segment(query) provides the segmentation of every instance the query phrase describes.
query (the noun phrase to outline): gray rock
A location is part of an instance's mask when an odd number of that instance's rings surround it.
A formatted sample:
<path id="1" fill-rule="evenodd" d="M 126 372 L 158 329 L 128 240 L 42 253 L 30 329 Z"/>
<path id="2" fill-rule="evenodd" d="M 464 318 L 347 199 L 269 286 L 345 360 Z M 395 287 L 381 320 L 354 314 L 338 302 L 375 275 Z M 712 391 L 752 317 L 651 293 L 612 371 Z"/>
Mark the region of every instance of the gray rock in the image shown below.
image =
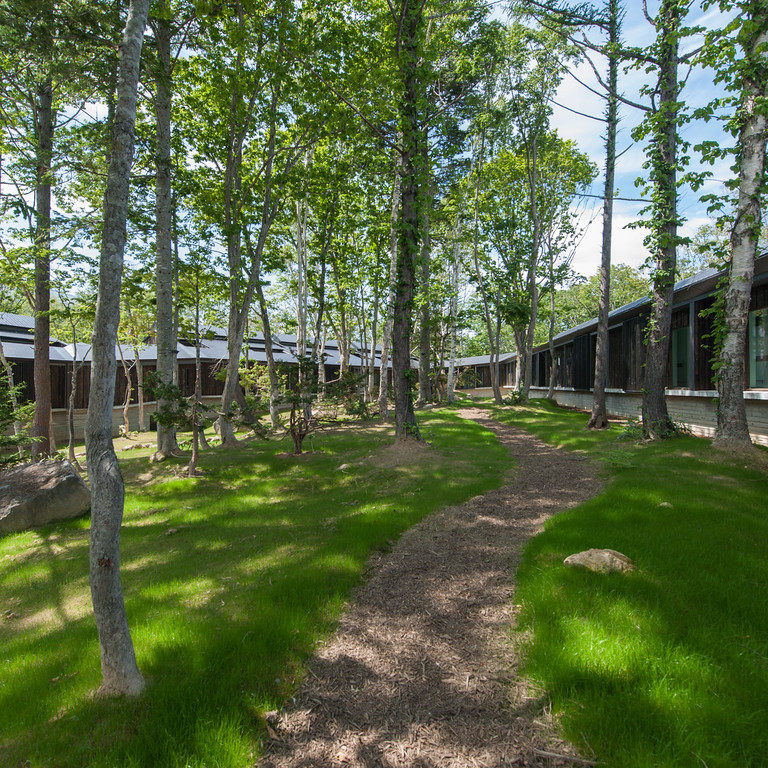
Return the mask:
<path id="1" fill-rule="evenodd" d="M 0 533 L 16 532 L 42 526 L 57 521 L 78 517 L 90 510 L 91 498 L 89 489 L 75 468 L 67 461 L 46 460 L 22 465 L 0 474 Z"/>
<path id="2" fill-rule="evenodd" d="M 597 573 L 618 572 L 630 572 L 637 569 L 632 560 L 622 553 L 609 549 L 590 549 L 569 556 L 563 561 L 566 566 L 586 569 Z"/>

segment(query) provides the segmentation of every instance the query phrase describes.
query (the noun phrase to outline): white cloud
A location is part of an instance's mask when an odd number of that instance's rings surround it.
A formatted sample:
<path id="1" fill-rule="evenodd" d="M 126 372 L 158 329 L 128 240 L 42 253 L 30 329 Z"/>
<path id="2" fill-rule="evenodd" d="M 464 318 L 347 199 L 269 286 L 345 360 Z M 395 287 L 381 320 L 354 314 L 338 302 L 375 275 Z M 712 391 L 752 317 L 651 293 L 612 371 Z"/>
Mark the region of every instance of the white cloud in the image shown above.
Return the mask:
<path id="1" fill-rule="evenodd" d="M 614 213 L 612 239 L 612 264 L 628 264 L 633 267 L 641 267 L 650 253 L 642 243 L 648 232 L 646 228 L 630 229 L 626 226 L 637 220 L 637 216 L 626 213 Z M 584 236 L 576 251 L 572 264 L 574 271 L 585 276 L 591 276 L 600 270 L 602 241 L 602 217 L 598 215 L 586 225 Z M 680 229 L 680 236 L 692 236 L 700 226 L 712 221 L 705 217 L 695 217 L 686 222 Z"/>

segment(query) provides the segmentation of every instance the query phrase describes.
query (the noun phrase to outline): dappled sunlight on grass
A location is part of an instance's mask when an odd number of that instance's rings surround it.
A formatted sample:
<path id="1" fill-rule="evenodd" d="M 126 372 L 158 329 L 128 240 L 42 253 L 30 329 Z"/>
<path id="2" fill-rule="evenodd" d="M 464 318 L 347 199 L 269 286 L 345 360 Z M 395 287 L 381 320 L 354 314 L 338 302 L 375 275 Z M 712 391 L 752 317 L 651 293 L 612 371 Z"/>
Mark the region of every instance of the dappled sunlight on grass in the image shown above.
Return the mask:
<path id="1" fill-rule="evenodd" d="M 139 702 L 103 702 L 90 696 L 100 683 L 97 643 L 88 590 L 88 520 L 79 520 L 42 530 L 0 537 L 0 605 L 16 617 L 0 620 L 0 761 L 3 766 L 244 766 L 254 761 L 263 732 L 262 713 L 281 704 L 301 676 L 302 663 L 332 627 L 372 551 L 388 548 L 403 530 L 434 509 L 456 503 L 501 484 L 511 459 L 490 432 L 451 413 L 434 412 L 418 417 L 432 446 L 423 462 L 399 466 L 378 466 L 374 456 L 393 441 L 389 428 L 356 428 L 314 438 L 315 453 L 299 458 L 276 455 L 286 450 L 284 443 L 252 441 L 225 452 L 219 449 L 201 454 L 202 478 L 182 478 L 184 459 L 149 465 L 150 448 L 119 454 L 127 485 L 121 560 L 126 607 L 140 666 L 150 685 Z"/>
<path id="2" fill-rule="evenodd" d="M 535 433 L 550 443 L 586 452 L 606 469 L 607 487 L 594 500 L 551 518 L 544 533 L 529 544 L 519 575 L 522 629 L 528 633 L 526 672 L 549 691 L 567 737 L 609 764 L 623 768 L 662 766 L 763 766 L 768 749 L 768 606 L 764 597 L 768 576 L 768 477 L 763 470 L 713 450 L 708 441 L 686 436 L 665 442 L 637 443 L 621 439 L 618 426 L 600 433 L 585 430 L 587 416 L 536 403 L 522 408 L 493 409 L 497 417 Z M 567 555 L 592 547 L 614 548 L 632 557 L 640 570 L 626 575 L 600 575 L 568 569 L 561 562 Z"/>

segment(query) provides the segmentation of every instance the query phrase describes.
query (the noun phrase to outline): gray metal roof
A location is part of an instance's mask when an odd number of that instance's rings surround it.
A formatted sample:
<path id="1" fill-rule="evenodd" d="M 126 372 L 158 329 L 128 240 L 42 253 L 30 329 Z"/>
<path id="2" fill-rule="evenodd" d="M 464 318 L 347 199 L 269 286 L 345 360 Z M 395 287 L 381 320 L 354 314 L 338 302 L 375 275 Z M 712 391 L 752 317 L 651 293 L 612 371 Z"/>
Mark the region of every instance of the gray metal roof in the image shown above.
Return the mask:
<path id="1" fill-rule="evenodd" d="M 480 356 L 458 358 L 454 363 L 459 366 L 477 365 L 490 364 L 491 360 L 491 355 L 482 355 Z M 500 353 L 498 362 L 501 364 L 515 358 L 515 353 Z"/>
<path id="2" fill-rule="evenodd" d="M 0 326 L 8 326 L 26 331 L 30 331 L 34 329 L 34 317 L 6 312 L 0 312 Z"/>

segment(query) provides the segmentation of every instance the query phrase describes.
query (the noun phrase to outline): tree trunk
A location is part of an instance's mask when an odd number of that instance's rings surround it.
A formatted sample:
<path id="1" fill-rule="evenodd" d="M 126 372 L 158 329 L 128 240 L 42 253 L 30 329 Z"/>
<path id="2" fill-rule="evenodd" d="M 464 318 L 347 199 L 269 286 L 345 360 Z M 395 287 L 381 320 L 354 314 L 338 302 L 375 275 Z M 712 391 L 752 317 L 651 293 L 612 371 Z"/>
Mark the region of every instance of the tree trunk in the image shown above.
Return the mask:
<path id="1" fill-rule="evenodd" d="M 378 321 L 380 301 L 380 293 L 379 274 L 381 263 L 381 248 L 380 243 L 377 238 L 376 251 L 376 263 L 373 287 L 374 298 L 372 322 L 371 333 L 371 344 L 368 357 L 368 384 L 366 390 L 366 402 L 373 402 L 375 395 L 375 372 L 376 346 L 378 331 Z"/>
<path id="2" fill-rule="evenodd" d="M 761 194 L 765 181 L 766 140 L 768 135 L 768 118 L 764 107 L 757 106 L 768 99 L 768 88 L 765 71 L 768 61 L 765 51 L 768 40 L 768 29 L 763 15 L 760 33 L 755 34 L 751 52 L 754 61 L 760 61 L 762 76 L 752 75 L 743 86 L 739 143 L 739 194 L 731 237 L 731 254 L 728 284 L 725 295 L 725 319 L 726 331 L 720 352 L 720 365 L 717 383 L 719 398 L 715 444 L 742 447 L 751 446 L 743 394 L 747 382 L 745 367 L 747 332 L 756 251 L 762 223 Z"/>
<path id="3" fill-rule="evenodd" d="M 68 460 L 79 469 L 81 469 L 75 453 L 75 435 L 74 416 L 78 373 L 79 369 L 77 357 L 77 344 L 75 336 L 73 332 L 73 343 L 75 351 L 73 358 L 72 369 L 70 383 L 70 394 L 68 404 Z"/>
<path id="4" fill-rule="evenodd" d="M 390 255 L 389 286 L 386 315 L 382 338 L 382 351 L 380 361 L 380 375 L 378 405 L 381 418 L 388 418 L 389 358 L 394 320 L 396 290 L 398 254 L 398 228 L 397 224 L 400 205 L 402 158 L 400 152 L 397 148 L 394 153 L 395 159 L 390 224 Z"/>
<path id="5" fill-rule="evenodd" d="M 187 469 L 187 474 L 189 478 L 195 475 L 198 461 L 200 440 L 199 411 L 202 395 L 200 349 L 200 304 L 199 281 L 199 265 L 196 265 L 195 283 L 195 381 L 194 400 L 192 410 L 192 453 Z"/>
<path id="6" fill-rule="evenodd" d="M 121 345 L 118 341 L 118 349 L 120 356 L 121 363 L 126 382 L 126 391 L 123 406 L 123 436 L 127 438 L 130 432 L 130 426 L 128 413 L 132 392 L 132 383 L 130 374 L 130 370 L 125 361 Z"/>
<path id="7" fill-rule="evenodd" d="M 450 305 L 450 352 L 448 373 L 446 389 L 446 400 L 451 405 L 454 401 L 456 354 L 456 344 L 458 305 L 458 296 L 460 269 L 460 264 L 462 219 L 461 213 L 457 210 L 457 219 L 454 234 L 454 247 Z"/>
<path id="8" fill-rule="evenodd" d="M 475 170 L 476 176 L 474 198 L 474 210 L 473 261 L 482 303 L 489 343 L 490 359 L 499 351 L 495 349 L 494 341 L 493 322 L 486 288 L 479 262 L 479 200 L 480 178 L 484 161 L 485 139 L 485 128 L 483 127 L 481 134 L 481 140 Z M 496 367 L 490 365 L 491 382 L 495 402 L 500 405 L 502 400 Z"/>
<path id="9" fill-rule="evenodd" d="M 138 430 L 143 433 L 146 429 L 145 420 L 145 412 L 143 376 L 143 365 L 139 357 L 140 349 L 134 349 L 135 359 L 135 363 L 137 374 L 137 389 L 138 423 Z"/>
<path id="10" fill-rule="evenodd" d="M 50 455 L 51 372 L 50 367 L 50 280 L 52 160 L 55 117 L 53 105 L 53 81 L 49 77 L 38 85 L 36 96 L 35 117 L 37 138 L 36 153 L 36 186 L 35 193 L 36 215 L 35 251 L 35 316 L 34 339 L 34 412 L 31 430 L 33 458 Z"/>
<path id="11" fill-rule="evenodd" d="M 267 307 L 260 279 L 256 283 L 256 291 L 265 342 L 265 355 L 267 359 L 268 372 L 270 381 L 270 397 L 269 406 L 271 426 L 274 431 L 280 428 L 279 408 L 280 392 L 279 379 L 273 353 L 270 321 Z"/>
<path id="12" fill-rule="evenodd" d="M 600 300 L 596 344 L 592 410 L 587 427 L 591 429 L 603 429 L 608 427 L 605 390 L 607 379 L 608 328 L 610 305 L 610 279 L 612 240 L 612 222 L 615 179 L 616 137 L 618 118 L 618 101 L 617 97 L 619 56 L 614 52 L 609 55 L 608 66 L 608 86 L 606 116 L 606 167 L 604 191 L 602 243 L 600 280 Z M 618 0 L 608 0 L 609 22 L 609 45 L 618 46 L 620 33 L 618 13 Z"/>
<path id="13" fill-rule="evenodd" d="M 153 23 L 157 47 L 158 65 L 155 81 L 156 91 L 155 99 L 156 141 L 157 146 L 155 184 L 156 204 L 156 309 L 157 373 L 163 384 L 170 384 L 174 379 L 176 351 L 173 317 L 173 281 L 174 271 L 172 245 L 173 207 L 171 184 L 171 50 L 170 4 L 168 0 L 162 0 L 158 19 Z M 157 424 L 157 448 L 156 459 L 166 458 L 179 451 L 174 427 Z M 159 400 L 157 404 L 158 411 L 167 404 L 165 400 Z"/>
<path id="14" fill-rule="evenodd" d="M 554 400 L 554 392 L 556 383 L 557 371 L 557 359 L 555 355 L 554 340 L 555 314 L 555 295 L 554 272 L 554 255 L 551 246 L 549 252 L 550 301 L 550 315 L 548 333 L 548 346 L 550 357 L 550 368 L 549 385 L 547 397 L 550 400 Z"/>
<path id="15" fill-rule="evenodd" d="M 422 137 L 421 155 L 424 178 L 422 222 L 421 260 L 420 267 L 420 291 L 421 297 L 419 335 L 419 391 L 417 403 L 422 406 L 432 400 L 432 389 L 430 377 L 430 264 L 431 254 L 430 213 L 432 202 L 432 192 L 430 184 L 428 139 L 424 130 Z"/>
<path id="16" fill-rule="evenodd" d="M 118 99 L 112 137 L 112 148 L 105 196 L 98 293 L 92 345 L 91 387 L 86 426 L 87 463 L 92 492 L 89 563 L 91 592 L 100 646 L 102 675 L 101 693 L 108 695 L 138 695 L 144 688 L 144 681 L 137 666 L 126 615 L 119 572 L 119 540 L 124 500 L 124 486 L 112 439 L 112 415 L 116 368 L 115 347 L 120 315 L 120 296 L 126 229 L 130 173 L 133 160 L 137 90 L 141 50 L 150 0 L 131 0 L 119 55 Z"/>
<path id="17" fill-rule="evenodd" d="M 677 209 L 677 177 L 678 77 L 678 47 L 680 20 L 678 0 L 664 0 L 657 18 L 657 24 L 661 38 L 659 48 L 659 77 L 658 82 L 659 104 L 656 114 L 650 154 L 654 193 L 652 232 L 655 265 L 653 279 L 652 304 L 647 339 L 647 350 L 642 398 L 642 418 L 644 431 L 652 438 L 667 437 L 674 432 L 674 425 L 668 413 L 665 393 L 668 367 L 672 306 L 675 279 L 678 218 Z"/>
<path id="18" fill-rule="evenodd" d="M 14 379 L 12 366 L 8 361 L 4 354 L 2 341 L 0 338 L 0 363 L 4 370 L 8 385 L 9 394 L 14 412 L 18 410 L 19 404 L 14 389 Z M 21 433 L 21 423 L 14 419 L 13 428 L 16 437 Z M 20 457 L 23 456 L 23 449 L 20 445 L 17 449 Z"/>
<path id="19" fill-rule="evenodd" d="M 421 193 L 425 169 L 421 167 L 419 111 L 421 83 L 419 77 L 419 41 L 423 20 L 423 4 L 417 0 L 404 0 L 402 8 L 402 35 L 398 61 L 403 90 L 399 106 L 403 145 L 402 150 L 403 165 L 402 188 L 398 226 L 398 252 L 392 342 L 393 383 L 395 412 L 395 432 L 398 439 L 410 437 L 420 438 L 413 408 L 412 389 L 412 375 L 410 355 L 414 293 L 414 266 L 419 255 L 419 236 L 422 231 L 422 206 Z"/>

